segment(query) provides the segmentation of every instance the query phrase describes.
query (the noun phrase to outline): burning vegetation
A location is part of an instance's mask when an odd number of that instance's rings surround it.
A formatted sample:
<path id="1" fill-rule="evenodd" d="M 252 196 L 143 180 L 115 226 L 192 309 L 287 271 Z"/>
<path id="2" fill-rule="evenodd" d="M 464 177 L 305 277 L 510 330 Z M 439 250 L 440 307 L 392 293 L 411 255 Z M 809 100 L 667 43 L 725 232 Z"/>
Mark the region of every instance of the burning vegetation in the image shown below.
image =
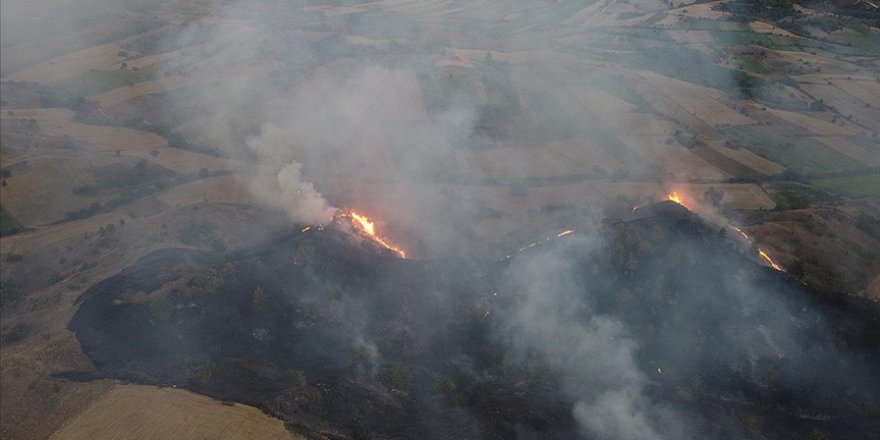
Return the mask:
<path id="1" fill-rule="evenodd" d="M 774 261 L 764 249 L 759 247 L 757 250 L 757 255 L 760 259 L 763 262 L 774 269 L 781 272 L 785 272 L 781 265 Z M 695 210 L 692 206 L 687 206 L 684 201 L 687 198 L 676 191 L 674 191 L 667 194 L 667 200 L 675 203 L 691 211 Z M 754 242 L 749 235 L 740 228 L 728 225 L 726 226 L 733 230 L 750 245 Z M 715 215 L 716 221 L 723 222 L 724 220 Z"/>
<path id="2" fill-rule="evenodd" d="M 349 210 L 338 212 L 333 220 L 340 221 L 348 220 L 348 222 L 355 230 L 359 234 L 371 240 L 382 247 L 395 253 L 401 258 L 406 259 L 406 252 L 401 248 L 391 243 L 385 238 L 381 236 L 377 233 L 374 221 L 369 219 L 367 216 L 354 211 Z"/>

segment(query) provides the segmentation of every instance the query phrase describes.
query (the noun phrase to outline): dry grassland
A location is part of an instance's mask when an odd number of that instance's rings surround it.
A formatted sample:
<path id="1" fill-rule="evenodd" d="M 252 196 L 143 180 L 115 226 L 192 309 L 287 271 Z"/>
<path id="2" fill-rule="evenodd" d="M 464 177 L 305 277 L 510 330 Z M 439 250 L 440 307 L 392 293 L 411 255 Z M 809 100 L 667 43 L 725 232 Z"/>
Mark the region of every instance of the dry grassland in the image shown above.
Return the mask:
<path id="1" fill-rule="evenodd" d="M 135 385 L 121 385 L 116 387 L 80 414 L 71 420 L 61 429 L 49 438 L 53 440 L 150 440 L 161 439 L 194 440 L 210 439 L 215 440 L 299 440 L 305 438 L 287 430 L 282 421 L 268 416 L 255 408 L 239 404 L 228 405 L 184 390 Z"/>
<path id="2" fill-rule="evenodd" d="M 4 79 L 15 81 L 29 81 L 43 83 L 53 83 L 87 72 L 91 69 L 108 69 L 112 70 L 114 65 L 125 59 L 117 54 L 122 50 L 118 43 L 110 43 L 66 54 L 18 71 L 8 76 Z"/>
<path id="3" fill-rule="evenodd" d="M 736 161 L 761 174 L 768 175 L 772 175 L 780 173 L 786 170 L 782 166 L 764 158 L 744 148 L 734 149 L 726 147 L 722 141 L 710 141 L 705 143 L 711 148 L 719 153 Z"/>
<path id="4" fill-rule="evenodd" d="M 189 83 L 188 78 L 180 75 L 172 75 L 156 80 L 139 82 L 134 84 L 113 89 L 98 95 L 89 96 L 89 99 L 95 102 L 103 108 L 108 108 L 114 105 L 145 95 L 162 92 L 175 89 L 183 86 Z"/>
<path id="5" fill-rule="evenodd" d="M 686 179 L 719 180 L 730 176 L 726 173 L 718 169 L 699 157 L 695 156 L 688 150 L 677 143 L 667 144 L 668 135 L 652 135 L 648 136 L 619 136 L 620 140 L 633 150 L 639 153 L 661 169 L 667 174 L 671 174 L 675 179 Z"/>

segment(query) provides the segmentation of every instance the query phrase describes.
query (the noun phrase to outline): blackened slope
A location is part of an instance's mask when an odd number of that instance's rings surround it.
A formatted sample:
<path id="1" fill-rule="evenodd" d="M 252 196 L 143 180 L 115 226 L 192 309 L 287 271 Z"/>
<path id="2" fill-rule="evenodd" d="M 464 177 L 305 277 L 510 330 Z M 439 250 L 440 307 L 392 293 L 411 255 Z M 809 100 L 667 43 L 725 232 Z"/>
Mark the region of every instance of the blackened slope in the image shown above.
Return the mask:
<path id="1" fill-rule="evenodd" d="M 857 438 L 877 431 L 879 313 L 862 304 L 827 303 L 784 274 L 757 265 L 728 245 L 724 233 L 675 204 L 660 204 L 640 219 L 603 228 L 599 246 L 587 247 L 562 239 L 517 255 L 513 262 L 493 263 L 452 258 L 430 261 L 401 260 L 369 244 L 334 230 L 299 234 L 208 267 L 189 254 L 158 253 L 89 290 L 70 326 L 102 374 L 150 383 L 176 383 L 216 397 L 254 404 L 290 422 L 313 430 L 348 435 L 361 426 L 378 438 L 509 438 L 528 435 L 544 438 L 574 438 L 579 435 L 571 414 L 571 398 L 561 391 L 552 358 L 533 363 L 510 356 L 503 319 L 519 307 L 518 281 L 511 266 L 554 253 L 568 260 L 580 281 L 573 287 L 589 306 L 583 315 L 600 314 L 619 318 L 639 343 L 638 366 L 649 379 L 650 399 L 673 407 L 687 418 L 694 437 L 737 438 L 758 432 L 768 438 L 791 438 L 816 427 L 834 438 Z"/>

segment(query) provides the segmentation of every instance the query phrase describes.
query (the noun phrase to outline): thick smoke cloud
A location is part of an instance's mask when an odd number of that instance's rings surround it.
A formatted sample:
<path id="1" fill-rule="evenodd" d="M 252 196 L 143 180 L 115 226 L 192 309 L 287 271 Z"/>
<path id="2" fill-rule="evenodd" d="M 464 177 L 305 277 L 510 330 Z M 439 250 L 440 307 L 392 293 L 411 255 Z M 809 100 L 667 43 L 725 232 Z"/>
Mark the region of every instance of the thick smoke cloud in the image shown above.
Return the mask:
<path id="1" fill-rule="evenodd" d="M 585 434 L 602 439 L 658 440 L 665 438 L 664 432 L 678 416 L 652 402 L 645 394 L 646 378 L 635 360 L 640 343 L 629 334 L 625 324 L 616 317 L 595 312 L 592 305 L 594 290 L 580 275 L 578 255 L 604 251 L 598 237 L 578 236 L 545 253 L 517 258 L 508 270 L 510 293 L 516 295 L 516 307 L 504 319 L 504 334 L 517 353 L 523 356 L 538 353 L 563 378 L 562 389 L 573 402 L 573 415 Z M 665 420 L 665 426 L 658 425 L 659 420 Z"/>

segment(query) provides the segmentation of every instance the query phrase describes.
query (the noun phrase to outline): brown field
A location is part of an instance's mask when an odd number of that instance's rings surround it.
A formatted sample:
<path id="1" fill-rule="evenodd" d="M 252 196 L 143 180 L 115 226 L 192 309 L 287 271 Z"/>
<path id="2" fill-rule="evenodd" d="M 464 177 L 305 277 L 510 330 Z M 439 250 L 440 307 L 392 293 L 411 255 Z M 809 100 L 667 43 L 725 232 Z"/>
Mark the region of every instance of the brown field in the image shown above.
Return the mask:
<path id="1" fill-rule="evenodd" d="M 671 187 L 667 185 L 655 183 L 618 183 L 603 181 L 591 181 L 588 182 L 530 187 L 526 196 L 518 196 L 510 194 L 510 190 L 505 187 L 478 188 L 473 191 L 485 200 L 488 206 L 511 215 L 524 213 L 531 208 L 539 209 L 548 205 L 563 205 L 572 203 L 587 204 L 596 204 L 612 200 L 620 194 L 634 200 L 643 199 L 658 201 L 664 200 Z M 711 186 L 722 190 L 726 193 L 724 202 L 736 209 L 756 210 L 761 208 L 771 209 L 776 205 L 759 186 L 754 184 L 697 184 L 675 183 L 675 190 L 699 197 Z"/>
<path id="2" fill-rule="evenodd" d="M 766 159 L 744 148 L 735 149 L 727 148 L 722 141 L 710 141 L 705 143 L 711 148 L 719 153 L 736 161 L 761 174 L 768 175 L 772 175 L 780 173 L 784 171 L 784 167 Z"/>
<path id="3" fill-rule="evenodd" d="M 699 179 L 704 180 L 719 180 L 731 176 L 713 166 L 702 159 L 694 155 L 687 149 L 675 142 L 671 144 L 665 143 L 670 135 L 649 135 L 647 136 L 620 136 L 619 139 L 632 149 L 637 152 L 663 170 L 665 174 L 670 176 L 675 180 Z"/>
<path id="4" fill-rule="evenodd" d="M 610 113 L 625 113 L 632 112 L 637 110 L 636 106 L 596 88 L 580 84 L 566 84 L 565 87 L 585 106 L 595 112 Z"/>
<path id="5" fill-rule="evenodd" d="M 880 111 L 870 111 L 873 109 L 865 109 L 865 103 L 859 98 L 853 97 L 834 85 L 829 85 L 824 84 L 802 84 L 801 87 L 812 95 L 817 99 L 822 99 L 825 103 L 835 107 L 840 112 L 844 115 L 853 115 L 854 121 L 866 127 L 880 127 Z M 847 125 L 851 124 L 847 121 Z"/>
<path id="6" fill-rule="evenodd" d="M 28 255 L 56 243 L 95 232 L 100 225 L 115 222 L 121 217 L 120 213 L 113 212 L 109 213 L 102 213 L 85 219 L 67 222 L 49 227 L 36 227 L 33 231 L 7 236 L 0 238 L 0 245 L 5 252 Z"/>
<path id="7" fill-rule="evenodd" d="M 827 136 L 845 136 L 857 134 L 856 127 L 851 124 L 843 125 L 840 122 L 834 123 L 813 117 L 809 112 L 801 112 L 799 113 L 774 109 L 767 109 L 768 113 L 773 116 L 805 129 L 808 133 L 798 130 L 794 131 L 792 135 L 819 134 Z"/>
<path id="8" fill-rule="evenodd" d="M 125 59 L 117 54 L 122 48 L 116 43 L 110 43 L 66 54 L 18 71 L 8 75 L 5 79 L 16 81 L 28 81 L 44 83 L 52 83 L 87 72 L 91 69 L 112 69 L 114 65 Z"/>
<path id="9" fill-rule="evenodd" d="M 143 440 L 166 439 L 195 440 L 209 439 L 220 440 L 255 440 L 259 439 L 296 440 L 306 438 L 286 430 L 282 421 L 270 417 L 255 408 L 239 404 L 226 405 L 218 401 L 183 390 L 135 385 L 118 385 L 66 424 L 49 438 L 53 440 Z"/>
<path id="10" fill-rule="evenodd" d="M 787 36 L 792 37 L 796 37 L 796 35 L 782 28 L 763 21 L 753 21 L 749 23 L 749 27 L 753 32 L 764 33 Z"/>
<path id="11" fill-rule="evenodd" d="M 178 75 L 172 75 L 158 80 L 138 82 L 129 86 L 125 86 L 110 90 L 101 94 L 90 96 L 89 99 L 95 102 L 101 107 L 106 108 L 140 96 L 167 91 L 186 85 L 190 80 L 184 76 Z"/>
<path id="12" fill-rule="evenodd" d="M 598 144 L 594 138 L 578 138 L 556 141 L 548 141 L 536 149 L 545 151 L 547 155 L 551 155 L 574 164 L 579 168 L 581 173 L 591 171 L 597 167 L 609 173 L 619 170 L 625 170 L 627 165 L 615 158 Z"/>
<path id="13" fill-rule="evenodd" d="M 212 41 L 166 52 L 125 60 L 129 68 L 137 68 L 142 70 L 151 67 L 156 66 L 171 61 L 179 63 L 187 56 L 207 50 L 218 42 Z"/>
<path id="14" fill-rule="evenodd" d="M 90 125 L 72 121 L 73 112 L 66 109 L 23 109 L 15 111 L 15 118 L 24 119 L 35 119 L 43 133 L 50 136 L 69 137 L 82 141 L 97 150 L 109 151 L 139 149 L 152 149 L 167 146 L 165 139 L 158 135 L 138 130 L 121 127 L 102 126 Z"/>
<path id="15" fill-rule="evenodd" d="M 873 144 L 873 148 L 869 145 L 869 141 L 865 139 L 857 137 L 835 136 L 822 136 L 816 138 L 822 143 L 847 156 L 868 166 L 880 166 L 880 145 Z"/>
<path id="16" fill-rule="evenodd" d="M 711 44 L 715 41 L 710 31 L 692 30 L 687 31 L 681 30 L 668 30 L 667 34 L 671 36 L 674 40 L 681 42 L 694 44 L 698 43 L 707 44 Z"/>
<path id="17" fill-rule="evenodd" d="M 478 174 L 493 179 L 538 178 L 571 175 L 588 172 L 589 168 L 568 160 L 563 156 L 545 151 L 538 151 L 533 147 L 511 147 L 476 151 L 469 154 L 471 166 L 476 169 Z M 592 162 L 597 166 L 601 166 L 599 162 Z M 609 165 L 606 161 L 605 166 Z"/>
<path id="18" fill-rule="evenodd" d="M 702 96 L 720 98 L 720 92 L 673 79 L 652 73 L 642 73 L 636 77 L 628 78 L 627 84 L 648 101 L 659 113 L 688 127 L 697 134 L 704 136 L 716 133 L 714 128 L 688 111 L 674 100 L 683 97 L 697 97 Z"/>
<path id="19" fill-rule="evenodd" d="M 68 136 L 86 145 L 90 152 L 119 152 L 124 155 L 148 160 L 179 173 L 190 174 L 198 172 L 201 167 L 212 171 L 230 168 L 228 162 L 224 159 L 174 148 L 167 148 L 167 140 L 156 134 L 140 130 L 123 127 L 90 125 L 72 121 L 73 112 L 67 109 L 48 109 L 15 109 L 14 119 L 35 119 L 44 135 L 61 137 Z M 154 150 L 159 150 L 160 154 L 155 156 L 150 153 Z M 12 118 L 4 112 L 1 118 Z"/>
<path id="20" fill-rule="evenodd" d="M 101 203 L 106 202 L 107 196 L 77 196 L 72 194 L 72 190 L 79 186 L 93 184 L 94 180 L 88 169 L 93 166 L 107 165 L 114 162 L 115 158 L 109 156 L 101 157 L 89 157 L 68 153 L 55 154 L 28 158 L 26 171 L 7 179 L 8 185 L 0 188 L 4 208 L 8 210 L 25 225 L 39 225 L 51 223 L 63 219 L 65 213 L 86 208 L 94 202 Z"/>
<path id="21" fill-rule="evenodd" d="M 861 100 L 880 111 L 880 83 L 875 79 L 855 79 L 851 80 L 841 79 L 835 79 L 831 82 L 837 87 L 844 91 L 848 94 Z"/>
<path id="22" fill-rule="evenodd" d="M 613 130 L 617 133 L 624 133 L 628 135 L 670 135 L 676 130 L 676 125 L 672 122 L 658 117 L 652 113 L 597 113 L 598 116 Z"/>
<path id="23" fill-rule="evenodd" d="M 176 186 L 157 196 L 157 200 L 171 207 L 178 207 L 201 203 L 214 203 L 252 205 L 258 204 L 257 200 L 253 197 L 247 186 L 234 176 L 220 176 L 200 180 Z"/>
<path id="24" fill-rule="evenodd" d="M 674 100 L 687 111 L 708 124 L 713 126 L 724 125 L 745 125 L 754 124 L 754 120 L 718 100 L 709 100 L 704 98 L 692 97 L 681 97 Z"/>
<path id="25" fill-rule="evenodd" d="M 690 187 L 697 194 L 702 194 L 711 186 L 722 190 L 725 194 L 722 203 L 726 204 L 735 209 L 750 210 L 758 210 L 762 209 L 767 210 L 775 208 L 776 204 L 767 194 L 764 190 L 757 185 L 751 184 L 715 184 L 707 185 L 691 185 Z"/>

